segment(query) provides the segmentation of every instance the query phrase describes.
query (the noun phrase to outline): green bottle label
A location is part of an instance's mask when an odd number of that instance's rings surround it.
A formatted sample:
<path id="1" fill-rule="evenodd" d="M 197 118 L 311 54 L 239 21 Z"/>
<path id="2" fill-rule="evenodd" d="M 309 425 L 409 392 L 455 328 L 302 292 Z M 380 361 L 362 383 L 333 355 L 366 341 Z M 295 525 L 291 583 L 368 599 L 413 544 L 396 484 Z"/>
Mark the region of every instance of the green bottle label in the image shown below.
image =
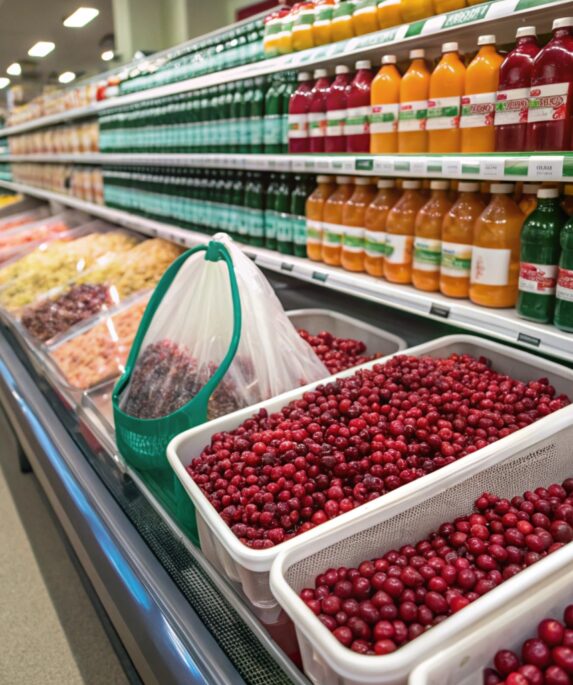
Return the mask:
<path id="1" fill-rule="evenodd" d="M 266 115 L 264 118 L 264 145 L 280 145 L 282 141 L 282 119 L 281 115 Z"/>

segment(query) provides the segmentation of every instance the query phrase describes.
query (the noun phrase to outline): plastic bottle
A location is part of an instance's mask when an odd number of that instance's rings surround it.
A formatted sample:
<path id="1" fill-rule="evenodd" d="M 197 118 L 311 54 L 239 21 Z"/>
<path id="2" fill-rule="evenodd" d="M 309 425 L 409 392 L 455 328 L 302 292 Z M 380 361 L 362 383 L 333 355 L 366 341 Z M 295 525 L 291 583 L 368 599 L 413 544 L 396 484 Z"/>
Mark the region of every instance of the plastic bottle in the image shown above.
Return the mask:
<path id="1" fill-rule="evenodd" d="M 398 121 L 401 77 L 396 67 L 396 57 L 392 55 L 385 55 L 382 59 L 382 67 L 372 82 L 371 93 L 370 140 L 370 151 L 375 154 L 394 153 L 398 151 Z"/>
<path id="2" fill-rule="evenodd" d="M 495 129 L 495 148 L 497 152 L 510 151 L 518 152 L 525 150 L 530 87 L 533 62 L 540 49 L 536 36 L 536 29 L 532 25 L 517 29 L 515 48 L 507 54 L 501 65 L 498 89 L 496 96 Z"/>
<path id="3" fill-rule="evenodd" d="M 316 179 L 317 183 L 316 187 L 306 201 L 305 212 L 306 215 L 307 255 L 312 261 L 322 261 L 322 236 L 323 214 L 325 202 L 336 189 L 333 177 L 320 175 Z"/>
<path id="4" fill-rule="evenodd" d="M 326 69 L 318 69 L 314 71 L 313 77 L 316 79 L 311 92 L 309 113 L 308 117 L 309 125 L 309 144 L 311 153 L 321 153 L 325 151 L 326 124 L 326 102 L 330 87 L 330 82 L 328 78 Z"/>
<path id="5" fill-rule="evenodd" d="M 290 210 L 292 226 L 293 246 L 293 252 L 296 256 L 303 257 L 307 257 L 307 238 L 305 208 L 307 198 L 310 193 L 306 176 L 295 176 L 295 186 L 292 192 Z M 280 244 L 279 251 L 281 251 Z"/>
<path id="6" fill-rule="evenodd" d="M 561 231 L 567 220 L 567 216 L 560 207 L 557 189 L 541 188 L 538 192 L 538 206 L 525 220 L 521 235 L 521 257 L 518 288 L 517 312 L 520 317 L 541 323 L 550 323 L 553 319 L 560 247 L 559 243 Z"/>
<path id="7" fill-rule="evenodd" d="M 294 52 L 307 49 L 314 47 L 314 41 L 312 28 L 315 18 L 315 8 L 313 2 L 304 2 L 299 9 L 293 23 L 292 34 L 292 44 Z"/>
<path id="8" fill-rule="evenodd" d="M 266 190 L 265 217 L 264 221 L 265 225 L 265 247 L 272 249 L 276 249 L 279 214 L 276 209 L 277 197 L 280 187 L 280 177 L 275 174 L 271 174 L 269 183 Z"/>
<path id="9" fill-rule="evenodd" d="M 387 179 L 380 179 L 377 184 L 378 192 L 366 210 L 364 220 L 365 230 L 365 246 L 364 267 L 366 272 L 373 276 L 380 277 L 384 276 L 384 263 L 386 247 L 386 224 L 388 212 L 396 203 L 400 196 L 400 191 L 396 188 L 393 180 Z"/>
<path id="10" fill-rule="evenodd" d="M 450 209 L 452 204 L 448 196 L 449 182 L 444 180 L 433 180 L 430 185 L 431 194 L 429 199 L 418 212 L 415 222 L 412 269 L 412 283 L 416 288 L 426 291 L 437 291 L 439 287 L 441 255 L 442 225 L 444 217 Z"/>
<path id="11" fill-rule="evenodd" d="M 364 271 L 365 241 L 365 213 L 369 204 L 373 201 L 376 194 L 376 188 L 372 183 L 372 179 L 367 177 L 358 177 L 353 180 L 355 185 L 353 193 L 344 206 L 342 215 L 343 227 L 341 258 L 341 266 L 348 271 L 359 272 Z"/>
<path id="12" fill-rule="evenodd" d="M 536 184 L 525 184 L 522 190 L 522 194 L 520 199 L 518 205 L 525 217 L 529 216 L 537 207 L 538 190 L 540 189 L 540 185 Z"/>
<path id="13" fill-rule="evenodd" d="M 329 196 L 324 205 L 323 214 L 323 227 L 322 260 L 327 264 L 335 266 L 340 266 L 341 262 L 341 258 L 343 223 L 342 217 L 343 211 L 343 207 L 354 191 L 354 187 L 351 176 L 336 176 L 337 189 Z"/>
<path id="14" fill-rule="evenodd" d="M 290 99 L 297 86 L 297 77 L 296 72 L 288 72 L 284 77 L 283 87 L 280 93 L 281 97 L 282 125 L 282 131 L 281 152 L 286 153 L 289 149 L 289 111 Z"/>
<path id="15" fill-rule="evenodd" d="M 461 136 L 459 127 L 461 99 L 465 86 L 465 67 L 460 59 L 458 52 L 458 42 L 449 42 L 442 45 L 442 58 L 432 74 L 430 80 L 427 129 L 428 133 L 428 149 L 430 153 L 448 153 L 459 152 L 461 148 Z"/>
<path id="16" fill-rule="evenodd" d="M 338 153 L 346 151 L 346 142 L 345 127 L 347 112 L 348 93 L 350 88 L 350 81 L 349 68 L 344 65 L 337 65 L 335 68 L 335 78 L 331 85 L 326 97 L 327 115 L 327 130 L 325 142 L 325 151 L 328 153 Z"/>
<path id="17" fill-rule="evenodd" d="M 569 217 L 573 215 L 573 185 L 569 184 L 564 186 L 563 192 L 563 196 L 561 206 L 562 208 Z"/>
<path id="18" fill-rule="evenodd" d="M 403 22 L 408 23 L 424 19 L 433 15 L 434 11 L 432 0 L 401 0 L 400 7 L 400 11 Z"/>
<path id="19" fill-rule="evenodd" d="M 292 181 L 288 174 L 281 174 L 280 179 L 280 184 L 275 194 L 275 211 L 278 212 L 277 227 L 277 250 L 284 254 L 294 254 L 294 239 L 293 222 L 291 212 L 292 193 L 293 193 Z M 299 177 L 295 177 L 295 184 Z"/>
<path id="20" fill-rule="evenodd" d="M 263 246 L 265 241 L 264 232 L 265 204 L 265 190 L 261 172 L 253 174 L 250 183 L 246 189 L 245 196 L 245 206 L 248 219 L 248 244 L 255 246 Z"/>
<path id="21" fill-rule="evenodd" d="M 376 0 L 359 0 L 352 16 L 353 29 L 356 36 L 362 35 L 377 31 L 379 30 Z"/>
<path id="22" fill-rule="evenodd" d="M 434 14 L 440 14 L 457 10 L 462 9 L 466 6 L 466 0 L 433 0 Z"/>
<path id="23" fill-rule="evenodd" d="M 461 100 L 462 108 L 460 123 L 461 133 L 461 150 L 465 153 L 495 152 L 495 130 L 494 125 L 496 93 L 499 82 L 499 73 L 503 58 L 497 52 L 495 47 L 496 41 L 495 35 L 485 35 L 478 38 L 478 45 L 480 49 L 466 70 L 465 85 L 465 93 Z"/>
<path id="24" fill-rule="evenodd" d="M 474 244 L 472 255 L 470 282 L 470 298 L 474 303 L 488 307 L 513 307 L 517 299 L 519 271 L 520 237 L 524 216 L 512 198 L 513 185 L 505 183 L 493 183 L 490 190 L 492 195 L 491 200 L 476 222 L 474 230 Z"/>
<path id="25" fill-rule="evenodd" d="M 377 16 L 379 28 L 384 29 L 399 25 L 403 22 L 401 12 L 401 4 L 400 0 L 381 0 L 377 6 Z"/>
<path id="26" fill-rule="evenodd" d="M 426 200 L 422 194 L 420 181 L 412 180 L 404 180 L 402 184 L 403 194 L 389 212 L 386 221 L 386 245 L 384 265 L 384 277 L 391 282 L 406 284 L 411 282 L 412 264 L 412 256 L 416 216 Z"/>
<path id="27" fill-rule="evenodd" d="M 276 38 L 276 45 L 279 54 L 287 54 L 293 52 L 292 35 L 292 30 L 297 11 L 292 7 L 291 10 L 281 17 L 281 28 Z"/>
<path id="28" fill-rule="evenodd" d="M 279 44 L 279 35 L 282 27 L 281 17 L 287 12 L 283 11 L 278 11 L 272 13 L 265 18 L 264 23 L 265 27 L 264 32 L 263 45 L 263 49 L 265 57 L 269 58 L 277 56 L 279 52 L 278 48 Z"/>
<path id="29" fill-rule="evenodd" d="M 352 17 L 355 7 L 353 0 L 339 0 L 335 5 L 331 22 L 331 37 L 333 42 L 349 39 L 354 36 L 354 30 L 352 21 Z"/>
<path id="30" fill-rule="evenodd" d="M 561 254 L 557 279 L 555 313 L 554 322 L 555 326 L 564 331 L 573 333 L 573 220 L 570 218 L 562 229 L 560 238 Z"/>
<path id="31" fill-rule="evenodd" d="M 253 80 L 253 91 L 249 107 L 249 122 L 248 151 L 251 153 L 257 153 L 259 154 L 264 152 L 263 138 L 264 128 L 265 97 L 266 87 L 266 77 L 259 76 Z"/>
<path id="32" fill-rule="evenodd" d="M 315 19 L 312 28 L 314 45 L 319 46 L 329 44 L 332 40 L 331 24 L 334 10 L 334 0 L 319 0 L 315 8 Z"/>
<path id="33" fill-rule="evenodd" d="M 345 124 L 346 142 L 346 151 L 350 153 L 368 153 L 370 149 L 370 112 L 371 86 L 373 78 L 371 70 L 371 62 L 367 60 L 360 60 L 355 64 L 356 72 L 348 91 L 347 106 L 347 116 Z"/>
<path id="34" fill-rule="evenodd" d="M 282 100 L 280 92 L 281 83 L 278 79 L 274 78 L 266 92 L 264 104 L 263 141 L 265 154 L 278 154 L 282 152 L 281 144 L 282 132 Z"/>
<path id="35" fill-rule="evenodd" d="M 289 153 L 308 153 L 310 150 L 310 141 L 308 133 L 308 115 L 310 106 L 311 98 L 312 85 L 310 81 L 311 77 L 310 73 L 306 72 L 299 72 L 297 81 L 299 85 L 290 97 L 289 106 L 289 130 L 288 139 Z"/>
<path id="36" fill-rule="evenodd" d="M 428 135 L 426 129 L 430 74 L 425 61 L 425 51 L 420 49 L 410 51 L 409 56 L 412 61 L 408 69 L 400 81 L 400 102 L 398 132 L 398 149 L 400 153 L 415 153 L 428 152 Z"/>
<path id="37" fill-rule="evenodd" d="M 444 295 L 457 298 L 467 298 L 469 294 L 471 261 L 474 225 L 478 218 L 486 207 L 479 194 L 479 182 L 459 182 L 458 187 L 458 197 L 443 219 L 442 228 L 442 249 L 439 288 Z"/>
<path id="38" fill-rule="evenodd" d="M 571 149 L 571 138 L 572 130 L 571 119 L 573 111 L 572 105 L 573 61 L 573 17 L 554 20 L 553 25 L 553 37 L 537 55 L 533 63 L 528 115 L 527 148 L 534 151 L 562 151 Z"/>

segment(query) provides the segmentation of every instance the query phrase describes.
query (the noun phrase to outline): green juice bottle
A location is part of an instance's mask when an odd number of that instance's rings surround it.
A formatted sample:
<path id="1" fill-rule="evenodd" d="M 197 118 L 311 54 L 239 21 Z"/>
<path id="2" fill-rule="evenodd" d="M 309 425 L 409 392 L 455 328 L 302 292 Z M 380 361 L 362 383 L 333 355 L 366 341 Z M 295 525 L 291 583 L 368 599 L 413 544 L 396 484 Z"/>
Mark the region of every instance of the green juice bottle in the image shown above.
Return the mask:
<path id="1" fill-rule="evenodd" d="M 280 154 L 282 151 L 282 100 L 281 93 L 282 83 L 276 76 L 271 82 L 265 94 L 264 111 L 264 132 L 263 136 L 264 152 L 268 154 Z"/>
<path id="2" fill-rule="evenodd" d="M 245 200 L 248 223 L 248 237 L 247 241 L 250 245 L 262 247 L 264 244 L 264 229 L 265 191 L 261 172 L 252 173 L 251 181 L 245 196 Z"/>
<path id="3" fill-rule="evenodd" d="M 280 185 L 280 180 L 278 174 L 270 174 L 270 179 L 266 190 L 265 213 L 264 225 L 265 239 L 264 243 L 265 247 L 275 250 L 277 246 L 277 236 L 278 214 L 276 210 L 277 195 Z"/>
<path id="4" fill-rule="evenodd" d="M 229 148 L 229 152 L 233 153 L 237 153 L 241 152 L 240 147 L 240 140 L 241 136 L 240 131 L 241 127 L 242 107 L 244 83 L 243 81 L 237 81 L 235 84 L 233 98 L 231 105 L 231 138 Z"/>
<path id="5" fill-rule="evenodd" d="M 251 122 L 250 117 L 251 109 L 251 105 L 254 96 L 253 81 L 254 80 L 250 79 L 244 82 L 244 89 L 241 108 L 240 120 L 238 129 L 239 147 L 239 153 L 250 153 L 251 137 L 251 130 L 250 126 Z"/>
<path id="6" fill-rule="evenodd" d="M 556 301 L 554 323 L 557 328 L 567 332 L 573 332 L 573 218 L 566 223 L 561 232 L 560 240 L 561 250 L 557 280 L 556 295 Z"/>
<path id="7" fill-rule="evenodd" d="M 283 76 L 283 86 L 281 94 L 281 153 L 288 153 L 288 115 L 290 98 L 292 94 L 296 89 L 297 85 L 297 72 L 289 72 Z"/>
<path id="8" fill-rule="evenodd" d="M 277 194 L 276 208 L 279 213 L 277 229 L 277 248 L 280 253 L 294 255 L 294 229 L 293 221 L 294 217 L 291 212 L 294 202 L 292 185 L 288 174 L 281 174 L 281 182 Z M 295 176 L 295 183 L 298 183 L 300 176 Z"/>
<path id="9" fill-rule="evenodd" d="M 254 79 L 252 97 L 250 103 L 249 126 L 250 135 L 249 144 L 249 152 L 255 154 L 259 154 L 264 152 L 263 141 L 263 126 L 265 102 L 265 93 L 267 81 L 266 77 L 261 76 Z"/>

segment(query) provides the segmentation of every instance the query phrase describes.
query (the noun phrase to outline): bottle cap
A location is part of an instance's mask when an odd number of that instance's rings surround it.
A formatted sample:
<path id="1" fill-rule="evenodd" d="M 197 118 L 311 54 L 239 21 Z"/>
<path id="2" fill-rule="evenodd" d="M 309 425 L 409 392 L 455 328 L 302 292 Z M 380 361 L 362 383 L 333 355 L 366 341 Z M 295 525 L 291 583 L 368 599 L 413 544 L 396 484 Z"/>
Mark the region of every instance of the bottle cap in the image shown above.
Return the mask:
<path id="1" fill-rule="evenodd" d="M 336 65 L 335 70 L 335 74 L 342 74 L 349 73 L 350 70 L 348 66 L 344 65 Z"/>
<path id="2" fill-rule="evenodd" d="M 537 194 L 538 190 L 541 188 L 540 184 L 525 184 L 522 189 L 523 194 Z"/>
<path id="3" fill-rule="evenodd" d="M 425 50 L 423 49 L 414 49 L 409 52 L 409 58 L 412 59 L 424 59 L 425 57 Z"/>
<path id="4" fill-rule="evenodd" d="M 402 184 L 402 188 L 405 190 L 414 189 L 420 189 L 421 187 L 421 182 L 417 180 L 404 180 Z"/>
<path id="5" fill-rule="evenodd" d="M 495 194 L 509 194 L 513 192 L 514 188 L 514 184 L 510 183 L 492 183 L 490 189 L 490 193 Z"/>
<path id="6" fill-rule="evenodd" d="M 353 182 L 353 181 L 352 177 L 348 176 L 336 176 L 336 183 L 340 185 L 345 184 L 349 184 Z"/>
<path id="7" fill-rule="evenodd" d="M 534 26 L 525 26 L 517 29 L 516 35 L 516 39 L 517 38 L 528 36 L 536 36 L 536 27 Z"/>
<path id="8" fill-rule="evenodd" d="M 372 179 L 369 177 L 359 176 L 361 177 L 356 177 L 354 180 L 355 185 L 361 185 L 363 186 L 368 185 L 372 185 L 373 183 Z"/>
<path id="9" fill-rule="evenodd" d="M 317 183 L 327 183 L 332 182 L 332 177 L 327 175 L 318 175 L 316 178 Z"/>
<path id="10" fill-rule="evenodd" d="M 297 79 L 300 83 L 301 82 L 307 81 L 311 79 L 311 74 L 308 72 L 299 72 L 298 75 Z"/>
<path id="11" fill-rule="evenodd" d="M 391 188 L 395 187 L 395 183 L 394 180 L 390 179 L 379 179 L 377 183 L 377 187 L 380 189 L 387 188 Z"/>
<path id="12" fill-rule="evenodd" d="M 496 44 L 496 36 L 493 34 L 489 34 L 487 35 L 483 35 L 478 37 L 477 46 Z"/>
<path id="13" fill-rule="evenodd" d="M 445 180 L 432 180 L 430 183 L 430 189 L 433 190 L 447 190 L 449 187 L 449 181 Z"/>
<path id="14" fill-rule="evenodd" d="M 328 73 L 327 69 L 321 68 L 319 69 L 314 70 L 313 77 L 315 79 L 327 77 Z"/>
<path id="15" fill-rule="evenodd" d="M 364 69 L 371 69 L 371 61 L 369 60 L 360 60 L 356 62 L 355 67 L 357 70 Z"/>
<path id="16" fill-rule="evenodd" d="M 387 64 L 396 64 L 397 60 L 395 55 L 386 55 L 382 57 L 381 63 L 382 65 Z"/>
<path id="17" fill-rule="evenodd" d="M 474 182 L 462 181 L 464 182 L 459 182 L 458 187 L 458 192 L 475 192 L 479 191 L 480 187 L 479 182 Z"/>
<path id="18" fill-rule="evenodd" d="M 569 27 L 573 26 L 573 17 L 564 17 L 566 18 L 561 18 L 557 19 L 553 22 L 552 29 L 552 30 L 556 30 L 556 29 Z"/>
<path id="19" fill-rule="evenodd" d="M 442 45 L 442 54 L 447 53 L 454 52 L 458 52 L 459 48 L 459 46 L 457 42 L 447 42 Z"/>
<path id="20" fill-rule="evenodd" d="M 556 188 L 540 188 L 537 193 L 537 197 L 540 199 L 545 199 L 556 198 L 560 195 Z"/>

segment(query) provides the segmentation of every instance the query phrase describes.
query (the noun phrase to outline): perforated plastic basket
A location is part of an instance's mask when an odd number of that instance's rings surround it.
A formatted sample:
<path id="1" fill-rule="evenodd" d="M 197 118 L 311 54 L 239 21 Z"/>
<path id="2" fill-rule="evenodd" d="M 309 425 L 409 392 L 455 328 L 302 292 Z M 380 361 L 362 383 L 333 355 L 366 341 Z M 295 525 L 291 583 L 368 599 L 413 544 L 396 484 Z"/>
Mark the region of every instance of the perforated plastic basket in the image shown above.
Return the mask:
<path id="1" fill-rule="evenodd" d="M 169 461 L 196 508 L 197 524 L 201 548 L 207 558 L 223 573 L 240 584 L 248 599 L 258 607 L 270 610 L 274 607 L 278 616 L 280 609 L 270 587 L 269 576 L 271 565 L 278 554 L 308 540 L 309 550 L 323 536 L 342 527 L 360 527 L 365 519 L 407 501 L 411 497 L 441 487 L 441 483 L 455 483 L 496 463 L 502 462 L 538 440 L 548 438 L 558 431 L 563 421 L 573 423 L 573 407 L 568 407 L 529 426 L 452 464 L 361 506 L 276 547 L 260 550 L 255 550 L 243 545 L 224 522 L 185 469 L 199 455 L 215 433 L 232 430 L 263 407 L 273 413 L 318 384 L 311 384 L 187 431 L 176 437 L 167 448 Z M 444 337 L 406 350 L 406 354 L 445 357 L 453 353 L 467 353 L 477 356 L 484 355 L 492 361 L 494 368 L 519 379 L 526 380 L 546 376 L 559 392 L 573 393 L 573 371 L 530 354 L 473 336 L 461 335 Z M 370 368 L 377 363 L 383 362 L 387 357 L 357 368 Z M 342 377 L 355 374 L 356 368 L 335 376 Z M 326 383 L 335 378 L 333 375 L 320 383 Z"/>
<path id="2" fill-rule="evenodd" d="M 413 671 L 408 681 L 409 685 L 483 685 L 483 671 L 485 667 L 491 667 L 494 655 L 500 649 L 511 649 L 519 653 L 522 645 L 525 640 L 536 636 L 537 624 L 545 618 L 555 618 L 562 621 L 564 607 L 573 602 L 573 568 L 563 572 L 547 577 L 524 597 L 519 597 L 500 606 L 498 610 L 476 625 L 470 634 L 465 634 L 448 647 L 420 665 Z"/>

